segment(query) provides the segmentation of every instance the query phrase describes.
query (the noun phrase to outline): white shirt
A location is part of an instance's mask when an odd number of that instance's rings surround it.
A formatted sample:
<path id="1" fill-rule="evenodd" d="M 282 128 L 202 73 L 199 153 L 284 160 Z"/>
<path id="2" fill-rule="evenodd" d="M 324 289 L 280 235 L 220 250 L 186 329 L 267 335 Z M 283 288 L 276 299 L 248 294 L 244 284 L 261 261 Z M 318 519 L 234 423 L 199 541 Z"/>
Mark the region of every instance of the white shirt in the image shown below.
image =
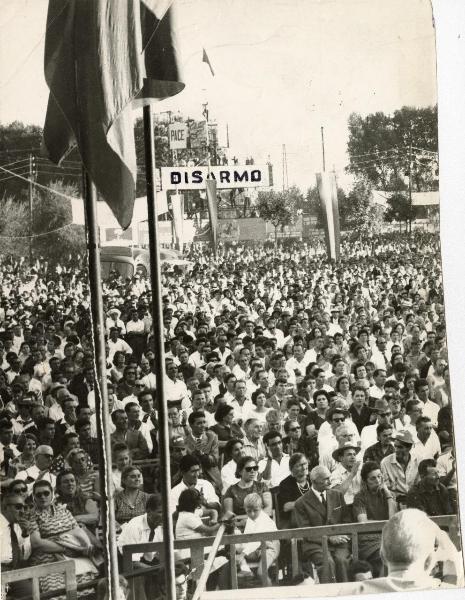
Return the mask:
<path id="1" fill-rule="evenodd" d="M 132 544 L 145 543 L 149 542 L 150 530 L 147 520 L 147 513 L 133 518 L 128 522 L 123 524 L 119 538 L 117 538 L 117 543 L 120 553 L 122 554 L 123 546 Z M 157 553 L 149 552 L 144 554 L 140 553 L 134 553 L 132 556 L 132 562 L 139 562 L 143 556 L 146 561 L 152 561 L 156 554 Z M 163 531 L 161 525 L 160 527 L 155 528 L 153 542 L 163 542 Z"/>
<path id="2" fill-rule="evenodd" d="M 416 456 L 419 463 L 421 460 L 433 458 L 440 455 L 441 451 L 439 439 L 436 433 L 432 431 L 428 439 L 424 445 L 418 438 L 411 451 L 411 456 Z"/>
<path id="3" fill-rule="evenodd" d="M 432 401 L 428 399 L 425 403 L 422 403 L 422 415 L 430 418 L 432 423 L 435 428 L 438 424 L 438 414 L 440 409 L 439 405 Z"/>
<path id="4" fill-rule="evenodd" d="M 345 469 L 341 463 L 339 462 L 331 474 L 330 481 L 330 487 L 333 488 L 343 483 L 350 476 L 350 472 Z M 360 468 L 356 475 L 353 479 L 349 487 L 345 493 L 344 497 L 346 504 L 352 504 L 354 497 L 360 490 L 361 483 L 360 474 Z"/>
<path id="5" fill-rule="evenodd" d="M 240 479 L 235 476 L 236 471 L 237 467 L 237 463 L 232 459 L 223 466 L 221 470 L 222 490 L 222 495 L 224 495 L 229 487 L 237 483 Z"/>
<path id="6" fill-rule="evenodd" d="M 437 462 L 437 468 L 439 477 L 444 477 L 452 470 L 453 466 L 454 459 L 450 450 L 442 454 L 438 457 Z M 457 489 L 457 483 L 456 474 L 454 474 L 451 479 L 448 485 L 448 488 Z"/>
<path id="7" fill-rule="evenodd" d="M 118 351 L 122 352 L 125 354 L 132 354 L 132 349 L 126 341 L 120 338 L 115 341 L 109 339 L 108 342 L 109 351 L 108 358 L 109 361 L 112 361 L 115 353 Z"/>
<path id="8" fill-rule="evenodd" d="M 151 389 L 156 389 L 156 378 L 155 374 L 151 372 L 141 378 L 141 382 L 146 388 Z"/>
<path id="9" fill-rule="evenodd" d="M 233 400 L 230 404 L 234 410 L 234 420 L 242 419 L 243 423 L 249 418 L 253 416 L 254 405 L 251 400 L 246 399 L 241 407 L 237 401 L 238 400 Z"/>
<path id="10" fill-rule="evenodd" d="M 186 384 L 182 381 L 178 379 L 174 381 L 168 377 L 165 377 L 164 388 L 166 398 L 168 403 L 182 401 L 180 406 L 184 409 L 190 407 L 191 403 L 189 398 L 188 391 Z"/>
<path id="11" fill-rule="evenodd" d="M 283 454 L 280 464 L 274 459 L 272 459 L 271 466 L 271 479 L 263 480 L 271 487 L 277 487 L 281 482 L 285 478 L 290 475 L 289 462 L 289 455 Z M 259 473 L 263 473 L 267 465 L 268 459 L 263 459 L 258 463 L 259 469 Z"/>
<path id="12" fill-rule="evenodd" d="M 219 499 L 214 489 L 212 484 L 206 480 L 202 479 L 198 479 L 195 489 L 202 493 L 208 503 L 220 503 Z M 183 491 L 189 488 L 182 480 L 179 484 L 172 488 L 170 494 L 171 509 L 174 513 L 177 509 L 179 497 L 182 491 Z"/>
<path id="13" fill-rule="evenodd" d="M 28 491 L 28 495 L 32 493 L 32 489 L 35 482 L 38 479 L 41 472 L 35 464 L 27 469 L 19 472 L 16 476 L 16 478 L 26 482 L 28 478 L 34 479 L 31 483 L 27 483 Z M 39 479 L 47 481 L 51 484 L 53 489 L 55 489 L 56 483 L 56 476 L 48 471 Z"/>
<path id="14" fill-rule="evenodd" d="M 244 534 L 248 534 L 257 533 L 277 531 L 276 523 L 262 510 L 254 521 L 248 517 L 244 529 Z M 251 553 L 260 548 L 260 541 L 250 542 L 244 544 L 243 551 L 246 555 Z"/>
<path id="15" fill-rule="evenodd" d="M 11 539 L 11 531 L 8 520 L 0 512 L 0 559 L 2 566 L 11 564 L 13 558 Z M 22 559 L 25 560 L 29 558 L 31 554 L 31 545 L 30 536 L 23 537 L 21 527 L 16 522 L 13 527 L 14 531 L 16 534 Z"/>

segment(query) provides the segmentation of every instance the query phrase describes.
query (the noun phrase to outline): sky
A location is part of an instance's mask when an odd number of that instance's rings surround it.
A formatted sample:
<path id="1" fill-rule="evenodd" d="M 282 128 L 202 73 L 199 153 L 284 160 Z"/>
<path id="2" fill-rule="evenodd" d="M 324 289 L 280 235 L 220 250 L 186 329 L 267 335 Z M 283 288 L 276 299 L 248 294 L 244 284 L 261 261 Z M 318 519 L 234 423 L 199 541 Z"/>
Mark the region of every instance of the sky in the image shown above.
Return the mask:
<path id="1" fill-rule="evenodd" d="M 347 161 L 347 119 L 352 112 L 364 114 L 379 111 L 390 113 L 403 106 L 430 106 L 436 103 L 435 62 L 435 42 L 430 2 L 425 0 L 227 0 L 178 0 L 177 32 L 181 48 L 182 66 L 187 88 L 176 97 L 157 105 L 156 111 L 178 110 L 194 118 L 201 118 L 202 102 L 208 101 L 210 117 L 224 127 L 228 122 L 231 154 L 244 161 L 247 156 L 253 156 L 256 162 L 266 162 L 269 156 L 274 166 L 275 185 L 282 186 L 282 147 L 286 146 L 288 181 L 304 189 L 315 183 L 315 172 L 321 170 L 321 127 L 324 127 L 327 168 L 335 168 L 340 184 L 347 188 L 351 179 L 343 172 Z M 0 123 L 15 121 L 43 125 L 48 94 L 43 74 L 43 59 L 47 0 L 0 0 Z M 204 46 L 215 72 L 214 78 L 201 60 Z"/>

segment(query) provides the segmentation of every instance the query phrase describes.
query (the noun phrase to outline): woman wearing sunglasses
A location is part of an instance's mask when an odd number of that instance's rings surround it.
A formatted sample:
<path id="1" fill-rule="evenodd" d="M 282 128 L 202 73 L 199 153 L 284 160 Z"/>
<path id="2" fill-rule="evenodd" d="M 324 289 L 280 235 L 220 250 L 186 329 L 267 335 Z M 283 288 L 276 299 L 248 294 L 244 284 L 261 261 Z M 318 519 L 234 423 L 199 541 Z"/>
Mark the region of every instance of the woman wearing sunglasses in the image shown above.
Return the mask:
<path id="1" fill-rule="evenodd" d="M 224 496 L 223 505 L 224 511 L 231 511 L 238 515 L 245 515 L 244 500 L 247 495 L 251 493 L 258 493 L 262 499 L 263 505 L 263 509 L 270 517 L 272 513 L 272 500 L 271 493 L 266 483 L 258 480 L 258 464 L 256 460 L 250 457 L 245 456 L 240 458 L 237 463 L 236 476 L 240 480 L 229 487 Z"/>
<path id="2" fill-rule="evenodd" d="M 43 479 L 33 483 L 33 495 L 34 507 L 32 511 L 30 520 L 32 553 L 31 560 L 32 565 L 48 564 L 68 558 L 73 558 L 75 562 L 78 584 L 92 580 L 98 572 L 90 558 L 94 556 L 94 550 L 86 533 L 82 530 L 69 510 L 62 504 L 55 504 L 51 484 Z M 65 582 L 64 574 L 52 573 L 40 578 L 40 585 L 41 593 L 44 593 L 64 588 Z"/>

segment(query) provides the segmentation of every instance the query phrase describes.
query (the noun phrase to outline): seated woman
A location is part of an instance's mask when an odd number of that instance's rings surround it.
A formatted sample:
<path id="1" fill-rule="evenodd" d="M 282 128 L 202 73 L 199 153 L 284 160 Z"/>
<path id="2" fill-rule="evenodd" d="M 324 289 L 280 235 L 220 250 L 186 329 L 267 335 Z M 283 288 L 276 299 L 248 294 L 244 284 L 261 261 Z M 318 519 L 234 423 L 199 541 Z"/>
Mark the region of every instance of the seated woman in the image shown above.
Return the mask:
<path id="1" fill-rule="evenodd" d="M 214 416 L 217 424 L 209 428 L 216 434 L 218 438 L 219 451 L 222 453 L 226 445 L 232 438 L 243 437 L 240 427 L 235 423 L 233 423 L 234 413 L 234 409 L 232 406 L 225 404 L 220 404 L 217 408 Z"/>
<path id="2" fill-rule="evenodd" d="M 263 504 L 261 496 L 255 493 L 251 493 L 246 496 L 244 500 L 244 505 L 247 515 L 247 520 L 245 525 L 244 534 L 269 532 L 277 530 L 276 524 L 271 517 L 266 514 L 263 510 Z M 262 555 L 261 545 L 260 541 L 252 541 L 244 544 L 238 559 L 239 566 L 241 573 L 251 573 L 250 562 L 258 563 L 258 568 L 257 573 L 261 578 L 262 572 L 262 565 L 261 561 Z M 266 542 L 267 574 L 267 579 L 268 585 L 272 585 L 269 575 L 269 570 L 276 561 L 279 555 L 280 543 L 278 540 L 271 540 Z"/>
<path id="3" fill-rule="evenodd" d="M 180 493 L 177 507 L 178 515 L 175 532 L 175 539 L 189 539 L 212 536 L 217 532 L 219 525 L 217 521 L 218 517 L 217 511 L 213 509 L 208 509 L 202 506 L 201 495 L 199 491 L 194 488 L 188 488 Z M 217 574 L 212 573 L 227 564 L 227 559 L 223 556 L 216 556 L 212 566 L 211 573 L 207 582 L 207 590 L 215 589 L 218 582 Z M 227 584 L 227 568 L 223 568 L 219 574 L 221 579 L 220 583 L 220 587 L 225 588 Z M 184 560 L 190 558 L 190 550 L 186 549 L 179 551 L 179 557 Z M 210 551 L 211 547 L 205 547 L 204 552 L 207 556 Z M 202 509 L 202 515 L 200 515 L 198 509 Z M 207 523 L 202 519 L 206 517 Z"/>
<path id="4" fill-rule="evenodd" d="M 78 485 L 74 473 L 70 470 L 65 470 L 58 473 L 56 484 L 56 502 L 59 504 L 64 504 L 74 517 L 79 524 L 87 526 L 93 529 L 98 522 L 99 516 L 99 512 L 97 502 L 83 494 Z"/>
<path id="5" fill-rule="evenodd" d="M 123 471 L 121 475 L 121 484 L 122 490 L 115 493 L 114 499 L 115 511 L 115 516 L 118 523 L 122 524 L 137 516 L 145 514 L 145 506 L 150 494 L 142 491 L 143 479 L 141 471 L 136 466 L 128 466 Z"/>
<path id="6" fill-rule="evenodd" d="M 249 493 L 257 493 L 261 496 L 265 513 L 271 516 L 272 512 L 272 500 L 271 493 L 266 483 L 257 481 L 258 475 L 258 465 L 257 461 L 249 456 L 243 456 L 237 461 L 236 476 L 240 481 L 230 486 L 224 495 L 223 506 L 224 512 L 229 511 L 239 515 L 245 515 L 244 500 Z"/>
<path id="7" fill-rule="evenodd" d="M 35 462 L 34 454 L 37 447 L 37 439 L 35 435 L 31 433 L 27 433 L 20 436 L 17 444 L 17 448 L 21 453 L 9 462 L 8 473 L 8 477 L 14 479 L 19 472 L 24 471 L 34 466 Z"/>
<path id="8" fill-rule="evenodd" d="M 263 426 L 266 424 L 266 416 L 270 409 L 267 405 L 268 395 L 262 390 L 259 388 L 251 394 L 251 399 L 254 406 L 251 412 L 250 416 L 255 418 L 261 422 Z"/>
<path id="9" fill-rule="evenodd" d="M 39 565 L 57 562 L 66 558 L 71 558 L 75 561 L 78 585 L 94 579 L 98 573 L 98 571 L 91 559 L 95 554 L 95 549 L 92 545 L 86 533 L 81 529 L 73 516 L 64 504 L 55 504 L 51 484 L 45 480 L 39 480 L 34 483 L 33 490 L 34 507 L 32 511 L 30 520 L 32 553 L 30 561 L 32 565 Z M 65 574 L 55 573 L 52 569 L 50 573 L 40 578 L 40 585 L 41 593 L 45 593 L 65 587 Z"/>
<path id="10" fill-rule="evenodd" d="M 362 486 L 360 491 L 355 495 L 352 508 L 354 519 L 358 522 L 365 522 L 371 520 L 387 520 L 394 515 L 397 509 L 396 502 L 391 493 L 384 483 L 379 465 L 372 461 L 368 461 L 362 465 L 361 474 Z M 381 573 L 382 565 L 380 554 L 381 537 L 381 533 L 367 533 L 359 535 L 359 558 L 369 561 L 373 568 L 373 573 L 375 577 L 379 577 Z"/>
<path id="11" fill-rule="evenodd" d="M 305 455 L 297 452 L 290 457 L 289 462 L 290 475 L 281 481 L 279 485 L 277 499 L 278 521 L 280 530 L 296 526 L 292 518 L 294 509 L 295 502 L 303 495 L 310 490 L 309 467 L 308 461 Z"/>

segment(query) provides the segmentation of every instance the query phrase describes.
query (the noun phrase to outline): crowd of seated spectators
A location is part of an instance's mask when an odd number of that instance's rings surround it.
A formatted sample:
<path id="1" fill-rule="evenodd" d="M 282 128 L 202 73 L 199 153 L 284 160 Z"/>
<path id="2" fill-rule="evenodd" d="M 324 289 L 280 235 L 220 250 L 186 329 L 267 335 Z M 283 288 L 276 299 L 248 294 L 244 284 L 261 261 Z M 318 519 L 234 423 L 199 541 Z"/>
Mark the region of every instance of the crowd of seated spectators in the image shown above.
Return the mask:
<path id="1" fill-rule="evenodd" d="M 237 531 L 252 532 L 388 519 L 405 508 L 416 508 L 431 516 L 457 514 L 457 490 L 446 336 L 438 236 L 416 233 L 411 236 L 381 235 L 376 245 L 359 240 L 344 243 L 339 264 L 330 263 L 302 242 L 275 250 L 263 245 L 222 247 L 215 263 L 204 246 L 192 246 L 188 256 L 195 266 L 191 270 L 167 269 L 162 273 L 165 352 L 165 391 L 168 408 L 172 488 L 170 499 L 177 539 L 214 535 L 224 514 L 234 513 Z M 102 568 L 101 528 L 100 447 L 95 401 L 96 387 L 87 277 L 84 266 L 70 263 L 29 267 L 22 261 L 0 257 L 0 457 L 2 569 L 53 562 L 64 556 L 76 560 L 79 583 L 97 577 Z M 106 320 L 108 407 L 111 417 L 112 479 L 119 548 L 128 543 L 161 540 L 160 517 L 159 416 L 149 281 L 138 272 L 126 280 L 114 271 L 102 285 Z M 324 561 L 321 539 L 304 540 L 298 547 L 302 578 L 320 583 L 349 581 L 354 572 L 348 534 L 329 537 L 329 560 Z M 369 565 L 374 578 L 383 574 L 379 532 L 360 536 L 359 559 Z M 270 583 L 289 573 L 289 544 L 267 545 Z M 260 548 L 246 544 L 238 550 L 239 576 L 246 579 L 260 573 Z M 41 577 L 42 591 L 63 588 L 63 576 Z M 218 560 L 213 586 L 228 587 L 224 561 Z M 158 557 L 147 554 L 136 559 L 139 565 L 152 565 Z"/>

